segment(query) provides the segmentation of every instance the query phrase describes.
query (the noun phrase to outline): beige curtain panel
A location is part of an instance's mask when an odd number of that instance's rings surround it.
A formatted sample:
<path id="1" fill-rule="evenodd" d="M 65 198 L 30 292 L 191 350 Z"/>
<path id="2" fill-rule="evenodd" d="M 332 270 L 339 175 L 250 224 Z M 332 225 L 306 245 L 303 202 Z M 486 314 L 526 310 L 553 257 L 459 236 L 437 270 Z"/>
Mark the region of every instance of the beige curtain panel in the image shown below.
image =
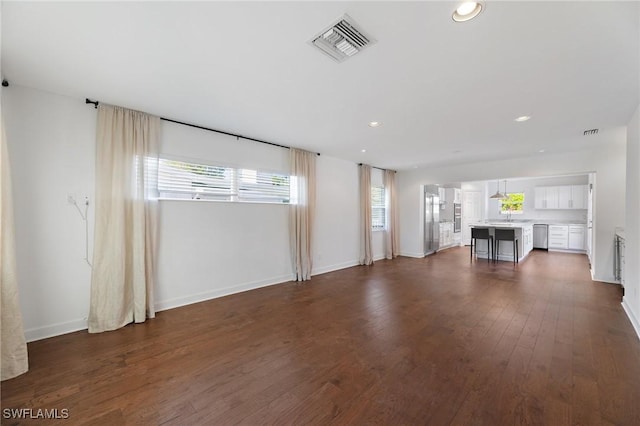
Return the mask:
<path id="1" fill-rule="evenodd" d="M 5 135 L 4 123 L 2 123 L 1 135 L 0 164 L 0 200 L 1 204 L 0 213 L 0 266 L 1 270 L 0 295 L 1 299 L 0 308 L 1 331 L 0 344 L 1 380 L 9 379 L 25 373 L 28 369 L 28 356 L 22 318 L 19 304 L 13 218 L 12 189 L 9 160 Z"/>
<path id="2" fill-rule="evenodd" d="M 360 265 L 369 265 L 373 264 L 372 244 L 372 216 L 371 193 L 371 166 L 362 164 L 359 168 L 360 211 L 361 242 Z"/>
<path id="3" fill-rule="evenodd" d="M 316 192 L 316 153 L 290 148 L 291 184 L 291 197 L 289 223 L 290 244 L 294 274 L 297 281 L 303 281 L 311 279 L 312 263 L 312 244 Z"/>
<path id="4" fill-rule="evenodd" d="M 96 148 L 96 216 L 90 309 L 88 325 L 90 334 L 117 329 L 131 322 L 142 322 L 155 316 L 154 303 L 154 286 L 157 216 L 157 176 L 160 119 L 143 113 L 101 104 L 98 109 Z"/>
<path id="5" fill-rule="evenodd" d="M 386 221 L 387 227 L 385 231 L 385 257 L 388 259 L 392 259 L 398 256 L 399 252 L 399 223 L 398 219 L 396 179 L 396 175 L 395 171 L 389 170 L 384 170 L 383 179 L 386 197 Z"/>

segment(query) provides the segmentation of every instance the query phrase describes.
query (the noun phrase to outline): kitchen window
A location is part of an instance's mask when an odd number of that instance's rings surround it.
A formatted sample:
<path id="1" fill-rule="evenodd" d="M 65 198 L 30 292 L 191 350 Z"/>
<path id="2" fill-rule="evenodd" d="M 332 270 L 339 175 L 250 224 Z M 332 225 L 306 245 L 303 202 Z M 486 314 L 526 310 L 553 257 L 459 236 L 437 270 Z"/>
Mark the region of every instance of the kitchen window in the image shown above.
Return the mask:
<path id="1" fill-rule="evenodd" d="M 524 198 L 524 193 L 507 193 L 505 199 L 500 199 L 500 214 L 523 214 Z"/>
<path id="2" fill-rule="evenodd" d="M 372 223 L 372 230 L 385 230 L 386 213 L 385 196 L 385 192 L 384 187 L 380 186 L 372 186 L 371 189 Z"/>

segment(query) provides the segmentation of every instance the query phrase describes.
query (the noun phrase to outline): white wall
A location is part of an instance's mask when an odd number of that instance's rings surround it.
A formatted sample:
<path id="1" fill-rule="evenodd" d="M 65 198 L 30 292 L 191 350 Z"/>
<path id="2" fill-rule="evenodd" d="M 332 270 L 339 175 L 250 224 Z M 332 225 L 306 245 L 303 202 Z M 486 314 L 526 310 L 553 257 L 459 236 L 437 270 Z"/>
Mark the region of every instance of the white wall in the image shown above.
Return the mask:
<path id="1" fill-rule="evenodd" d="M 322 155 L 317 158 L 317 174 L 316 205 L 314 246 L 313 275 L 359 264 L 360 247 L 359 214 L 359 190 L 358 167 L 355 163 Z"/>
<path id="2" fill-rule="evenodd" d="M 95 109 L 80 100 L 13 85 L 3 90 L 2 104 L 6 122 L 10 155 L 13 171 L 19 286 L 26 336 L 29 341 L 86 328 L 90 290 L 90 267 L 84 262 L 85 248 L 84 224 L 75 208 L 67 203 L 67 194 L 73 194 L 80 200 L 87 195 L 93 204 L 94 182 Z M 160 200 L 159 253 L 156 305 L 159 310 L 292 279 L 288 231 L 288 209 L 286 205 Z M 356 164 L 320 155 L 317 165 L 317 208 L 314 247 L 314 274 L 356 265 L 359 257 L 358 177 Z M 288 171 L 288 150 L 169 123 L 163 122 L 161 152 L 169 156 L 279 171 Z M 92 234 L 94 213 L 92 203 L 89 212 L 90 229 Z M 93 242 L 90 234 L 90 255 Z"/>
<path id="3" fill-rule="evenodd" d="M 626 220 L 625 225 L 626 247 L 626 256 L 625 270 L 626 284 L 623 305 L 637 332 L 640 337 L 640 262 L 637 261 L 640 257 L 640 105 L 629 122 L 627 131 L 626 186 Z"/>
<path id="4" fill-rule="evenodd" d="M 275 204 L 218 202 L 214 201 L 160 200 L 158 263 L 158 275 L 156 293 L 156 307 L 160 310 L 196 302 L 258 287 L 291 280 L 292 270 L 289 252 L 288 221 L 288 206 Z M 196 162 L 255 168 L 279 172 L 288 172 L 288 151 L 281 148 L 244 140 L 212 132 L 163 121 L 160 153 L 161 157 L 179 158 Z"/>
<path id="5" fill-rule="evenodd" d="M 594 279 L 614 283 L 613 270 L 613 238 L 615 227 L 620 226 L 624 223 L 625 176 L 626 162 L 625 158 L 626 128 L 619 128 L 612 132 L 610 138 L 599 149 L 574 153 L 549 154 L 517 159 L 468 164 L 430 169 L 417 169 L 398 173 L 398 188 L 399 196 L 401 252 L 406 255 L 414 255 L 422 252 L 422 246 L 420 206 L 420 185 L 444 182 L 468 182 L 501 178 L 538 177 L 571 174 L 582 174 L 592 171 L 597 172 L 597 185 L 594 194 L 595 200 L 596 226 L 594 238 Z"/>
<path id="6" fill-rule="evenodd" d="M 12 85 L 3 89 L 3 108 L 12 168 L 19 291 L 26 337 L 31 340 L 85 328 L 89 302 L 91 269 L 85 262 L 85 229 L 83 221 L 75 208 L 67 202 L 67 194 L 74 194 L 79 201 L 88 196 L 91 204 L 89 212 L 90 228 L 93 229 L 95 110 L 78 100 Z"/>
<path id="7" fill-rule="evenodd" d="M 523 213 L 511 216 L 515 220 L 548 220 L 571 221 L 578 223 L 586 223 L 587 210 L 553 210 L 535 209 L 535 186 L 542 186 L 567 185 L 588 185 L 588 175 L 581 175 L 579 176 L 570 176 L 530 179 L 516 179 L 507 181 L 507 193 L 522 192 L 525 194 Z M 499 200 L 487 198 L 487 211 L 489 219 L 505 219 L 505 215 L 500 214 Z M 489 182 L 490 193 L 495 194 L 495 182 Z M 500 182 L 501 191 L 504 191 L 504 181 Z"/>

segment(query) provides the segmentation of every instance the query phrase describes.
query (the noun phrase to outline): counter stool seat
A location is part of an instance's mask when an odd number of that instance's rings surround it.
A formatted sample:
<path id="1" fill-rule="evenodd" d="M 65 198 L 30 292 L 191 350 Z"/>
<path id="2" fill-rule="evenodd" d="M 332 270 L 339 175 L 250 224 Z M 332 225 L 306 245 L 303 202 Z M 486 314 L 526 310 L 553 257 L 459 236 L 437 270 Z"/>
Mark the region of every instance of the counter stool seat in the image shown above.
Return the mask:
<path id="1" fill-rule="evenodd" d="M 493 236 L 489 232 L 489 228 L 479 228 L 471 227 L 471 241 L 470 254 L 471 260 L 473 260 L 474 242 L 476 247 L 476 256 L 477 254 L 477 240 L 487 240 L 487 261 L 490 262 L 491 256 L 491 250 L 493 247 L 493 253 L 495 257 L 495 250 Z"/>
<path id="2" fill-rule="evenodd" d="M 511 241 L 513 244 L 513 252 L 514 256 L 513 263 L 519 263 L 518 240 L 515 236 L 515 229 L 500 229 L 496 228 L 494 233 L 495 241 L 494 252 L 493 250 L 495 262 L 498 260 L 499 246 L 500 241 Z"/>

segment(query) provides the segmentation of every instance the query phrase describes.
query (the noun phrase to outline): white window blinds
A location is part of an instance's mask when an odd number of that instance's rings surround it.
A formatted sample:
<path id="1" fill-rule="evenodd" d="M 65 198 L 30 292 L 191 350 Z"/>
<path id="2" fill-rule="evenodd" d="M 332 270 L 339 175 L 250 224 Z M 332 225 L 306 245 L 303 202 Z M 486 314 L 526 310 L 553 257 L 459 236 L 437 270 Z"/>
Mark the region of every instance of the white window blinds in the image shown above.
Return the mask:
<path id="1" fill-rule="evenodd" d="M 275 203 L 289 203 L 290 197 L 290 177 L 282 174 L 258 171 L 249 169 L 239 169 L 238 172 L 239 177 L 238 182 L 238 197 L 239 201 L 269 202 Z"/>
<path id="2" fill-rule="evenodd" d="M 159 160 L 158 181 L 158 190 L 161 198 L 176 199 L 193 199 L 277 203 L 288 203 L 290 197 L 289 192 L 289 175 L 248 169 L 238 169 L 230 167 L 200 164 L 163 158 Z"/>
<path id="3" fill-rule="evenodd" d="M 385 230 L 385 220 L 386 216 L 385 211 L 385 192 L 384 187 L 380 186 L 372 186 L 371 189 L 372 222 L 372 230 Z"/>

